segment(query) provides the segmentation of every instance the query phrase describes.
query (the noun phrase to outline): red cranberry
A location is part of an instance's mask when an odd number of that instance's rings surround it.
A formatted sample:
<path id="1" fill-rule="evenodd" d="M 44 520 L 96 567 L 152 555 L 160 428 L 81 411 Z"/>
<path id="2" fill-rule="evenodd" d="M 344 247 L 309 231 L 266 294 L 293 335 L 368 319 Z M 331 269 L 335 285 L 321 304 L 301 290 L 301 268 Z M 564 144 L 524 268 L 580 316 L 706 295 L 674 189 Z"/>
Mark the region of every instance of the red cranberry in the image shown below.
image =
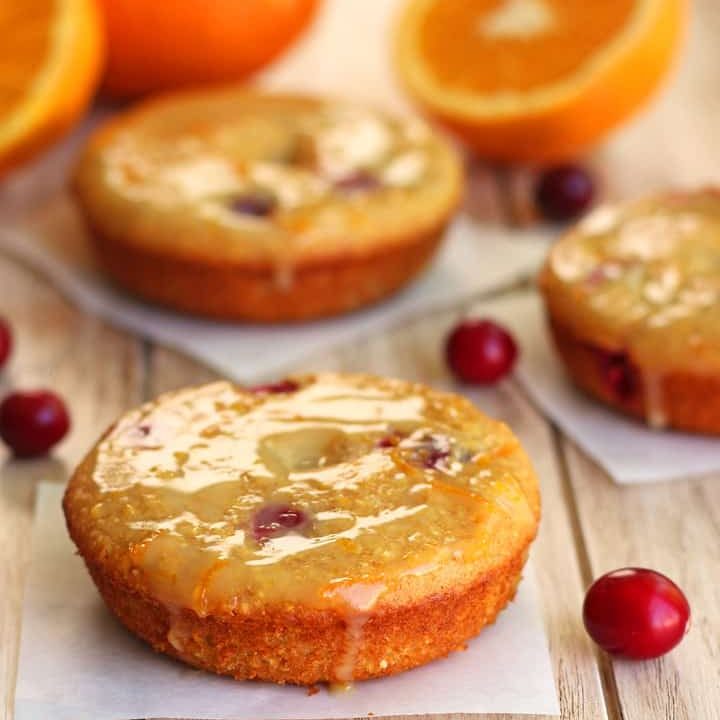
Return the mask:
<path id="1" fill-rule="evenodd" d="M 290 531 L 302 529 L 307 523 L 308 519 L 306 514 L 302 510 L 286 505 L 272 504 L 261 508 L 253 518 L 253 535 L 257 541 L 261 541 L 286 534 Z"/>
<path id="2" fill-rule="evenodd" d="M 8 359 L 12 350 L 13 342 L 11 330 L 9 324 L 4 319 L 0 317 L 0 369 L 4 366 Z"/>
<path id="3" fill-rule="evenodd" d="M 408 460 L 416 465 L 429 469 L 441 469 L 451 455 L 452 448 L 450 439 L 445 435 L 437 433 L 415 433 L 409 438 L 401 442 L 400 447 L 406 451 Z"/>
<path id="4" fill-rule="evenodd" d="M 408 434 L 398 430 L 393 430 L 378 439 L 376 443 L 376 447 L 381 448 L 389 448 L 396 447 Z"/>
<path id="5" fill-rule="evenodd" d="M 359 170 L 335 181 L 334 185 L 336 189 L 347 194 L 352 194 L 368 192 L 377 189 L 380 185 L 380 181 L 373 175 L 366 171 Z"/>
<path id="6" fill-rule="evenodd" d="M 17 457 L 31 457 L 43 455 L 66 435 L 70 426 L 70 418 L 63 401 L 51 391 L 40 390 L 36 391 L 10 393 L 0 404 L 0 436 Z"/>
<path id="7" fill-rule="evenodd" d="M 274 394 L 291 393 L 296 391 L 300 388 L 297 382 L 290 380 L 284 380 L 279 382 L 255 386 L 250 388 L 250 392 L 258 394 Z"/>
<path id="8" fill-rule="evenodd" d="M 395 436 L 385 436 L 377 440 L 376 447 L 385 449 L 386 448 L 391 448 L 397 446 L 399 439 Z"/>
<path id="9" fill-rule="evenodd" d="M 272 194 L 256 191 L 258 192 L 249 192 L 239 195 L 231 200 L 230 207 L 233 212 L 258 217 L 267 217 L 273 213 L 277 205 L 276 200 Z"/>
<path id="10" fill-rule="evenodd" d="M 588 172 L 579 167 L 571 165 L 563 165 L 546 170 L 541 174 L 538 180 L 535 193 L 538 207 L 547 219 L 553 221 L 567 221 L 576 218 L 589 208 L 593 200 L 595 188 L 594 183 Z"/>
<path id="11" fill-rule="evenodd" d="M 605 265 L 601 264 L 592 269 L 586 276 L 584 280 L 585 284 L 590 288 L 594 288 L 599 286 L 606 282 L 608 278 Z"/>
<path id="12" fill-rule="evenodd" d="M 615 398 L 620 401 L 627 401 L 633 398 L 639 387 L 639 375 L 628 354 L 624 352 L 612 352 L 595 349 L 598 360 L 599 370 L 607 387 Z"/>
<path id="13" fill-rule="evenodd" d="M 469 319 L 459 324 L 451 333 L 446 342 L 446 352 L 448 364 L 453 372 L 460 380 L 471 383 L 491 384 L 505 376 L 512 370 L 518 354 L 517 347 L 511 335 L 502 327 L 489 320 L 483 319 Z"/>
<path id="14" fill-rule="evenodd" d="M 449 450 L 434 449 L 428 452 L 423 461 L 423 466 L 428 469 L 434 469 L 443 463 L 448 458 L 450 454 Z"/>
<path id="15" fill-rule="evenodd" d="M 611 572 L 599 578 L 588 590 L 583 607 L 583 619 L 587 631 L 596 643 L 609 653 L 635 659 L 645 659 L 658 657 L 668 652 L 678 644 L 689 629 L 690 609 L 687 599 L 677 585 L 663 575 L 648 569 L 626 568 Z"/>

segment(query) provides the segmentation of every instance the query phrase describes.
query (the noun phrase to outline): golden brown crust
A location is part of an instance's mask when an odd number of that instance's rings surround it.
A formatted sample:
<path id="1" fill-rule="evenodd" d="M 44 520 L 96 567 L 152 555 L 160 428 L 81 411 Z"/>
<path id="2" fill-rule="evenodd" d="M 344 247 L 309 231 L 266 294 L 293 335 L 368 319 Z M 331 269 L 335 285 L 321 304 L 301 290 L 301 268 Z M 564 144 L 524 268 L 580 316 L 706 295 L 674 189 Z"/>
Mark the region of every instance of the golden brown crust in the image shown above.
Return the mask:
<path id="1" fill-rule="evenodd" d="M 268 323 L 304 321 L 348 312 L 377 301 L 399 290 L 422 271 L 438 248 L 446 223 L 398 243 L 389 243 L 364 254 L 342 255 L 291 268 L 255 267 L 249 264 L 213 262 L 204 258 L 191 258 L 160 253 L 137 244 L 110 237 L 88 219 L 98 260 L 109 276 L 122 287 L 144 299 L 181 311 L 224 320 L 245 320 Z"/>
<path id="2" fill-rule="evenodd" d="M 412 140 L 413 122 L 390 119 L 363 108 L 354 108 L 359 124 L 382 137 L 370 180 L 379 183 L 377 192 L 354 194 L 337 184 L 362 172 L 351 163 L 356 135 L 362 151 L 364 134 L 343 130 L 340 157 L 350 168 L 340 178 L 317 146 L 320 137 L 331 137 L 324 123 L 345 104 L 319 98 L 267 94 L 234 88 L 176 93 L 144 103 L 104 125 L 91 136 L 73 173 L 73 191 L 90 230 L 100 263 L 114 281 L 141 298 L 182 311 L 220 319 L 265 322 L 302 321 L 347 312 L 392 294 L 418 274 L 432 256 L 461 197 L 462 167 L 450 145 L 425 128 Z M 252 222 L 232 208 L 232 200 L 259 189 L 276 199 L 272 216 Z"/>
<path id="3" fill-rule="evenodd" d="M 574 335 L 607 350 L 631 353 L 641 366 L 657 375 L 674 374 L 720 377 L 720 326 L 716 310 L 720 295 L 720 275 L 717 271 L 719 257 L 720 196 L 715 188 L 705 188 L 689 192 L 672 192 L 645 198 L 624 205 L 599 207 L 561 236 L 551 249 L 537 280 L 549 315 Z"/>
<path id="4" fill-rule="evenodd" d="M 599 207 L 561 237 L 551 250 L 538 279 L 555 342 L 574 382 L 589 394 L 625 414 L 645 420 L 651 426 L 715 434 L 720 433 L 720 404 L 715 400 L 720 390 L 720 327 L 717 310 L 720 293 L 720 277 L 718 273 L 720 212 L 717 189 L 708 188 L 690 192 L 672 192 L 619 206 Z"/>
<path id="5" fill-rule="evenodd" d="M 362 680 L 389 675 L 413 668 L 462 649 L 466 641 L 494 622 L 498 614 L 514 597 L 527 555 L 527 546 L 500 566 L 478 578 L 467 588 L 448 588 L 447 592 L 426 598 L 410 607 L 395 607 L 369 616 L 365 622 L 357 626 L 360 638 L 353 631 L 352 622 L 334 610 L 302 607 L 270 608 L 261 613 L 200 617 L 189 609 L 172 611 L 153 598 L 117 580 L 101 566 L 86 559 L 88 569 L 107 605 L 126 627 L 151 645 L 154 649 L 202 669 L 242 680 L 250 679 L 308 685 L 320 682 L 340 682 L 339 669 L 350 661 L 353 680 Z M 70 534 L 81 549 L 82 541 L 69 521 Z"/>
<path id="6" fill-rule="evenodd" d="M 549 323 L 556 346 L 569 374 L 576 385 L 593 397 L 627 415 L 647 421 L 652 419 L 653 412 L 661 412 L 663 424 L 669 428 L 720 435 L 720 377 L 684 371 L 670 371 L 658 376 L 640 365 L 634 357 L 629 359 L 634 371 L 636 385 L 633 392 L 619 397 L 608 383 L 599 359 L 603 353 L 615 353 L 619 348 L 599 344 L 596 338 L 583 338 L 555 318 L 551 313 Z M 649 376 L 656 385 L 650 392 L 647 386 Z M 651 396 L 657 405 L 654 409 L 651 405 Z"/>
<path id="7" fill-rule="evenodd" d="M 400 672 L 449 654 L 491 622 L 513 596 L 541 515 L 537 479 L 524 452 L 505 426 L 484 416 L 465 399 L 407 383 L 367 376 L 321 374 L 294 378 L 298 388 L 285 399 L 250 396 L 257 413 L 267 406 L 280 418 L 283 404 L 292 408 L 293 423 L 318 414 L 331 422 L 332 398 L 344 398 L 334 422 L 358 422 L 365 396 L 377 403 L 381 387 L 387 400 L 408 408 L 408 399 L 430 396 L 418 420 L 423 426 L 449 416 L 457 433 L 476 433 L 488 442 L 483 453 L 467 436 L 464 447 L 475 447 L 479 457 L 447 476 L 427 469 L 424 484 L 409 480 L 409 494 L 437 485 L 418 507 L 437 510 L 397 534 L 389 523 L 363 557 L 361 547 L 347 543 L 325 555 L 297 556 L 299 563 L 263 563 L 264 575 L 243 574 L 254 561 L 284 552 L 281 545 L 236 547 L 233 558 L 208 548 L 203 532 L 190 524 L 167 534 L 167 519 L 207 513 L 207 495 L 184 494 L 179 504 L 176 490 L 169 490 L 164 505 L 161 491 L 143 483 L 148 456 L 137 466 L 128 455 L 108 476 L 110 441 L 129 442 L 138 421 L 152 434 L 155 421 L 151 408 L 185 407 L 190 419 L 211 401 L 213 412 L 192 427 L 199 432 L 221 421 L 229 433 L 231 415 L 220 415 L 219 406 L 234 414 L 245 390 L 222 383 L 171 393 L 121 418 L 80 463 L 67 488 L 63 503 L 68 530 L 106 603 L 126 626 L 158 650 L 205 669 L 239 678 L 306 684 L 363 679 Z M 389 485 L 404 492 L 394 467 L 411 468 L 398 446 L 392 453 L 392 482 L 379 475 L 382 498 L 372 507 L 363 506 L 364 516 L 378 517 L 392 506 L 404 511 L 409 497 L 387 498 Z M 212 591 L 211 576 L 234 564 L 237 582 Z M 417 546 L 427 528 L 439 536 L 430 553 L 418 553 Z M 212 497 L 216 512 L 240 491 L 226 490 Z M 482 495 L 469 493 L 463 482 L 473 485 L 482 478 L 492 478 Z M 332 388 L 326 408 L 319 399 L 314 382 Z M 152 539 L 162 542 L 156 562 L 147 562 Z M 384 457 L 387 451 L 371 439 L 367 453 Z M 209 473 L 195 493 L 218 485 Z M 354 388 L 359 415 L 345 407 Z M 312 390 L 314 399 L 305 411 L 302 393 Z M 343 595 L 337 596 L 336 577 L 346 582 Z M 194 566 L 197 549 L 209 562 Z M 248 524 L 239 518 L 231 521 L 233 531 Z M 292 501 L 303 505 L 301 489 L 295 490 Z M 374 487 L 366 476 L 363 497 Z M 185 432 L 176 421 L 172 434 Z M 392 537 L 397 539 L 394 556 L 390 551 Z M 212 538 L 222 530 L 215 521 Z M 203 434 L 206 451 L 212 438 Z M 403 410 L 409 418 L 418 410 Z"/>

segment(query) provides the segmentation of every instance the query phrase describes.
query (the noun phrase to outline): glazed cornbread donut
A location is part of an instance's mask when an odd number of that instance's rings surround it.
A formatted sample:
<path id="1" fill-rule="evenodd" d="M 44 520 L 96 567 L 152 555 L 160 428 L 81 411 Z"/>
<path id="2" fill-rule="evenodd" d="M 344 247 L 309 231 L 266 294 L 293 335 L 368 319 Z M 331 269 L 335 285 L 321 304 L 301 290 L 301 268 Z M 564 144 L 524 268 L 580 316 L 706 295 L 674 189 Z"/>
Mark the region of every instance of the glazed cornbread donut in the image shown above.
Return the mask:
<path id="1" fill-rule="evenodd" d="M 535 474 L 516 438 L 506 426 L 485 416 L 466 399 L 408 382 L 351 374 L 308 375 L 248 391 L 224 381 L 168 394 L 125 415 L 103 437 L 74 473 L 63 501 L 68 528 L 105 602 L 127 627 L 158 650 L 197 667 L 243 679 L 259 679 L 285 683 L 347 682 L 397 673 L 450 653 L 492 621 L 514 595 L 538 523 L 540 501 Z"/>
<path id="2" fill-rule="evenodd" d="M 557 348 L 575 384 L 617 410 L 642 419 L 651 425 L 708 433 L 720 433 L 720 195 L 712 189 L 689 193 L 667 195 L 638 201 L 626 206 L 600 208 L 571 230 L 552 248 L 540 282 Z"/>
<path id="3" fill-rule="evenodd" d="M 91 137 L 74 172 L 73 187 L 102 267 L 119 285 L 140 297 L 178 310 L 223 319 L 267 322 L 300 321 L 349 311 L 382 298 L 402 287 L 423 269 L 435 251 L 462 191 L 461 166 L 451 146 L 416 120 L 401 120 L 345 103 L 308 97 L 273 95 L 235 88 L 189 92 L 149 101 L 109 122 Z"/>

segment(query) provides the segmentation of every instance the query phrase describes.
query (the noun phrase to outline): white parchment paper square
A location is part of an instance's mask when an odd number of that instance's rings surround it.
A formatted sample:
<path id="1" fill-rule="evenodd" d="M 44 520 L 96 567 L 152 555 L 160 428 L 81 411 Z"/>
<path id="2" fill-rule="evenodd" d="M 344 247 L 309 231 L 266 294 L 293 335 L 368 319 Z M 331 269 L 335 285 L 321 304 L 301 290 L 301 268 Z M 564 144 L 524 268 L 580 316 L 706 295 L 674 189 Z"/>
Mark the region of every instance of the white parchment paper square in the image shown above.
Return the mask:
<path id="1" fill-rule="evenodd" d="M 158 654 L 128 633 L 105 609 L 65 530 L 60 504 L 63 487 L 45 482 L 39 486 L 29 578 L 25 596 L 20 657 L 16 695 L 16 720 L 128 720 L 138 718 L 181 718 L 227 720 L 311 719 L 437 713 L 517 713 L 557 715 L 559 711 L 548 650 L 541 620 L 532 565 L 527 568 L 516 599 L 494 624 L 469 644 L 468 650 L 395 677 L 361 683 L 348 693 L 334 694 L 323 689 L 312 697 L 302 688 L 253 682 L 243 683 L 194 670 Z"/>
<path id="2" fill-rule="evenodd" d="M 115 325 L 184 352 L 230 377 L 243 382 L 257 381 L 287 369 L 325 348 L 378 332 L 406 320 L 502 286 L 532 274 L 539 265 L 547 249 L 547 232 L 516 233 L 497 227 L 475 223 L 465 215 L 457 218 L 437 256 L 422 277 L 394 296 L 368 308 L 335 318 L 300 324 L 262 326 L 257 324 L 223 323 L 183 315 L 146 304 L 117 290 L 100 273 L 91 254 L 77 213 L 62 192 L 31 227 L 0 228 L 0 248 L 44 274 L 61 292 L 81 309 L 98 316 Z"/>
<path id="3" fill-rule="evenodd" d="M 538 294 L 527 292 L 511 297 L 479 304 L 473 311 L 478 314 L 496 317 L 510 327 L 521 346 L 521 356 L 517 371 L 518 378 L 542 411 L 606 470 L 617 483 L 626 484 L 666 481 L 720 472 L 720 438 L 651 429 L 640 422 L 628 419 L 584 395 L 572 385 L 553 346 L 546 324 L 543 307 Z"/>

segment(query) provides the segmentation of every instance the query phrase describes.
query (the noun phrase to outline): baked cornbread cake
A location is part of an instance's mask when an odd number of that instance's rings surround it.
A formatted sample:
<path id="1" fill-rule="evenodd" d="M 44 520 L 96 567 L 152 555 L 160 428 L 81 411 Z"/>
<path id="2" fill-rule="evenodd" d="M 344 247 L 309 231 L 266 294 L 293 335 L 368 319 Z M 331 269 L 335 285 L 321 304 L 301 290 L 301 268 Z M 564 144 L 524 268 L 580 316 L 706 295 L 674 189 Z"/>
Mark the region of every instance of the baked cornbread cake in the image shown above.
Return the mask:
<path id="1" fill-rule="evenodd" d="M 506 426 L 485 416 L 466 399 L 402 381 L 352 374 L 322 374 L 292 378 L 279 384 L 246 390 L 224 381 L 171 393 L 126 414 L 109 430 L 76 470 L 63 501 L 69 531 L 107 605 L 130 630 L 159 650 L 197 667 L 243 679 L 259 679 L 285 683 L 347 682 L 397 673 L 450 653 L 492 621 L 513 596 L 538 524 L 540 502 L 536 477 L 517 439 Z"/>
<path id="2" fill-rule="evenodd" d="M 462 191 L 461 166 L 451 146 L 418 121 L 394 118 L 351 104 L 308 97 L 274 95 L 235 88 L 187 92 L 149 101 L 109 122 L 91 137 L 74 172 L 73 189 L 90 230 L 100 264 L 119 285 L 143 298 L 178 310 L 223 319 L 267 322 L 300 321 L 349 311 L 382 298 L 402 287 L 424 268 L 435 251 Z"/>
<path id="3" fill-rule="evenodd" d="M 599 208 L 553 246 L 540 281 L 556 346 L 573 380 L 581 388 L 621 412 L 644 419 L 649 425 L 709 433 L 720 433 L 720 195 L 714 189 L 645 199 L 626 206 Z"/>

